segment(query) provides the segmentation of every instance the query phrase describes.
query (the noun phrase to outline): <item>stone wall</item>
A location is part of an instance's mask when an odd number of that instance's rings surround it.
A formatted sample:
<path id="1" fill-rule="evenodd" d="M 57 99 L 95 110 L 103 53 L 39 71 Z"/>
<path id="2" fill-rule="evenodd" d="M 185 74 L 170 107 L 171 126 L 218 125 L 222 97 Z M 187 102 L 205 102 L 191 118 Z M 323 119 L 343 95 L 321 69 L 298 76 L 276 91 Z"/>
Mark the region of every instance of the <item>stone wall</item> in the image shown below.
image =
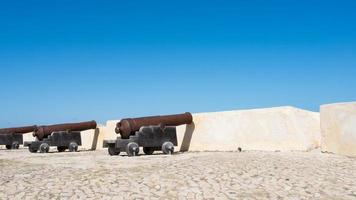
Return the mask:
<path id="1" fill-rule="evenodd" d="M 348 103 L 340 103 L 334 104 L 322 105 L 320 109 L 321 120 L 322 146 L 322 151 L 345 155 L 350 156 L 356 156 L 356 102 L 352 102 Z"/>
<path id="2" fill-rule="evenodd" d="M 277 107 L 277 108 L 242 110 L 223 112 L 194 114 L 194 124 L 187 126 L 182 126 L 178 128 L 178 136 L 181 143 L 180 151 L 184 151 L 188 150 L 193 151 L 236 151 L 239 147 L 243 150 L 253 150 L 280 151 L 299 150 L 304 151 L 316 148 L 320 146 L 320 137 L 319 114 L 291 107 Z"/>
<path id="3" fill-rule="evenodd" d="M 194 123 L 190 125 L 185 125 L 177 127 L 178 146 L 175 150 L 186 151 L 236 151 L 239 147 L 243 150 L 287 151 L 294 150 L 305 151 L 320 147 L 320 122 L 318 113 L 312 112 L 291 107 L 277 107 L 275 108 L 257 109 L 193 114 L 193 119 Z M 82 138 L 82 145 L 79 150 L 89 150 L 102 149 L 103 140 L 108 139 L 116 139 L 118 135 L 114 132 L 116 124 L 119 120 L 110 120 L 103 125 L 99 125 L 96 130 L 83 131 L 81 134 Z M 334 145 L 329 138 L 334 136 L 325 137 L 323 151 L 338 152 L 338 150 L 329 147 Z M 333 112 L 325 109 L 323 113 L 330 113 L 323 118 L 330 123 L 334 123 Z M 35 140 L 31 133 L 24 134 L 24 141 L 31 141 Z M 324 135 L 331 135 L 325 131 L 332 128 L 326 128 L 324 121 L 324 131 Z M 335 128 L 331 131 L 338 133 L 339 128 Z M 346 132 L 350 129 L 345 128 Z M 352 146 L 346 149 L 353 148 Z"/>
<path id="4" fill-rule="evenodd" d="M 356 102 L 342 103 L 322 105 L 320 109 L 320 113 L 312 112 L 292 107 L 281 107 L 258 109 L 193 114 L 194 123 L 190 125 L 185 125 L 177 127 L 178 145 L 177 150 L 184 151 L 235 151 L 239 148 L 246 150 L 285 151 L 297 150 L 298 151 L 305 151 L 317 148 L 321 146 L 322 151 L 350 156 L 356 156 Z M 116 139 L 118 135 L 114 132 L 116 124 L 120 120 L 111 120 L 100 126 L 95 130 L 82 131 L 82 143 L 81 150 L 89 150 L 102 149 L 103 140 L 108 139 Z M 24 141 L 34 141 L 33 133 L 24 134 Z M 0 149 L 5 148 L 1 146 Z"/>
<path id="5" fill-rule="evenodd" d="M 319 114 L 317 113 L 290 107 L 278 107 L 276 108 L 241 110 L 222 112 L 193 114 L 194 123 L 187 126 L 184 125 L 177 128 L 178 140 L 179 145 L 177 149 L 183 151 L 236 151 L 239 147 L 245 150 L 257 150 L 280 151 L 297 150 L 304 151 L 316 148 L 320 146 L 320 127 Z M 106 126 L 101 127 L 99 136 L 97 142 L 97 149 L 102 148 L 102 143 L 104 139 L 115 139 L 118 135 L 114 132 L 116 124 L 119 120 L 111 120 L 106 123 Z"/>

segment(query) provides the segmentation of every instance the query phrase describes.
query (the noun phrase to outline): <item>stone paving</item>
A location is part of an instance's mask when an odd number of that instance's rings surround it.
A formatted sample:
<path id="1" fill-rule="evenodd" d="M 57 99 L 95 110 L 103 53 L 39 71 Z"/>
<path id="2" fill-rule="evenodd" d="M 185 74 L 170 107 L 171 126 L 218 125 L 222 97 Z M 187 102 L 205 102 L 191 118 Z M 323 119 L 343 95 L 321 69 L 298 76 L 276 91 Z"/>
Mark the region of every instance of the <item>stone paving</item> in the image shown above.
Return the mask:
<path id="1" fill-rule="evenodd" d="M 86 151 L 74 153 L 64 152 L 66 153 L 31 154 L 25 148 L 16 151 L 0 150 L 0 199 L 356 199 L 356 159 L 329 154 L 323 154 L 316 152 L 226 152 L 179 153 L 172 156 L 160 155 L 132 157 L 122 156 L 111 157 L 104 150 L 92 152 Z"/>

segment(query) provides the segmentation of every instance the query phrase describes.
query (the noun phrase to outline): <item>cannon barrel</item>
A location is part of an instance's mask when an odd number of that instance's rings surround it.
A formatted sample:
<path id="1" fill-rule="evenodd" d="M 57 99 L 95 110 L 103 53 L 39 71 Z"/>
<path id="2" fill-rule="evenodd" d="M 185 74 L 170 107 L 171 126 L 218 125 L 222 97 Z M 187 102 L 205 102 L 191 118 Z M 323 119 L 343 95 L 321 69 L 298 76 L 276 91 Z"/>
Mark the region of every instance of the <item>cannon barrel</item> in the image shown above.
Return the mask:
<path id="1" fill-rule="evenodd" d="M 86 121 L 88 122 L 73 123 L 59 124 L 44 126 L 39 126 L 33 134 L 34 137 L 37 137 L 38 140 L 41 140 L 54 132 L 61 131 L 82 131 L 91 129 L 95 129 L 97 126 L 97 125 L 96 121 Z"/>
<path id="2" fill-rule="evenodd" d="M 0 129 L 0 134 L 23 134 L 35 131 L 37 127 L 38 126 L 33 125 L 33 126 L 16 127 L 10 128 L 4 128 Z"/>
<path id="3" fill-rule="evenodd" d="M 143 126 L 155 125 L 170 126 L 177 126 L 185 124 L 190 124 L 193 122 L 193 118 L 191 114 L 192 113 L 187 112 L 183 114 L 170 115 L 160 116 L 154 116 L 138 118 L 131 118 L 123 119 L 119 122 L 117 124 L 115 130 L 116 133 L 121 135 L 121 138 L 126 139 L 127 139 L 137 131 Z"/>

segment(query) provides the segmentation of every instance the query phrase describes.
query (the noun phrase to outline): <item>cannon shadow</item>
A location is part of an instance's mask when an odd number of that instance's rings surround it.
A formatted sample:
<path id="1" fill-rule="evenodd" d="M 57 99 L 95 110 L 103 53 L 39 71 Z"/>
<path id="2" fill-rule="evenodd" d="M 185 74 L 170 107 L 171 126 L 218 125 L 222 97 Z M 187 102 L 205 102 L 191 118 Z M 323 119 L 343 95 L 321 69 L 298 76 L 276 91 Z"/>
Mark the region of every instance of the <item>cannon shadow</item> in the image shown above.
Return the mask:
<path id="1" fill-rule="evenodd" d="M 193 133 L 195 129 L 195 124 L 193 121 L 193 123 L 186 125 L 186 129 L 183 137 L 182 143 L 180 149 L 181 152 L 185 152 L 190 150 L 189 149 Z"/>

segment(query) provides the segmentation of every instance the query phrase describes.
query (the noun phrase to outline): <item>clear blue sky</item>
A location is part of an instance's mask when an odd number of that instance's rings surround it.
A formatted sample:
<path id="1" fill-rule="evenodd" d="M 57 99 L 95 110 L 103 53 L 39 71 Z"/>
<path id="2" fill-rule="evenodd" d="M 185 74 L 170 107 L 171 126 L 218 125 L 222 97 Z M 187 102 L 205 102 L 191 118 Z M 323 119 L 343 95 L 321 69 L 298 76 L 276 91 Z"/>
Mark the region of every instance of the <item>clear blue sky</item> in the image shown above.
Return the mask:
<path id="1" fill-rule="evenodd" d="M 202 112 L 290 105 L 318 112 L 320 104 L 356 100 L 356 1 L 316 1 L 310 0 L 248 1 L 80 1 L 0 1 L 0 109 L 0 127 L 88 120 L 94 119 L 100 122 L 112 119 L 158 114 L 178 113 L 186 111 Z"/>

